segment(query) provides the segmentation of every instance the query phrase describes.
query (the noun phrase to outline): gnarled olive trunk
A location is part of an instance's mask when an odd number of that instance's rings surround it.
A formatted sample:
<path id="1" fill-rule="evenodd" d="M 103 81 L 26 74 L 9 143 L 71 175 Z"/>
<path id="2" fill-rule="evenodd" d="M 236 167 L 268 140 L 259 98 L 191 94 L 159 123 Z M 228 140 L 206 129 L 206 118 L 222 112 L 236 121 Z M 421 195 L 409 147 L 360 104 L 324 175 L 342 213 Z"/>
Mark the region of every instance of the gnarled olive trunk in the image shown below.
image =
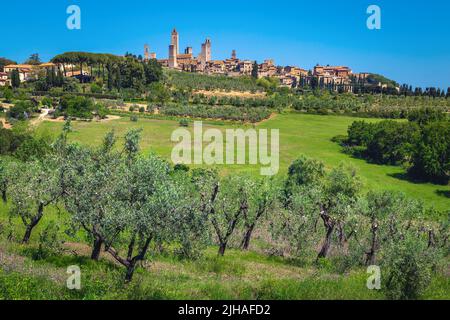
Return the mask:
<path id="1" fill-rule="evenodd" d="M 98 261 L 100 257 L 101 249 L 103 242 L 99 237 L 97 237 L 94 239 L 93 250 L 92 248 L 91 259 L 97 261 Z"/>
<path id="2" fill-rule="evenodd" d="M 224 243 L 220 243 L 218 253 L 218 255 L 223 256 L 224 256 L 225 251 L 226 251 L 227 244 L 226 242 Z"/>
<path id="3" fill-rule="evenodd" d="M 243 250 L 248 250 L 249 248 L 250 242 L 255 226 L 256 225 L 252 225 L 248 227 L 244 235 L 243 242 L 242 240 L 241 246 Z"/>
<path id="4" fill-rule="evenodd" d="M 372 265 L 374 265 L 376 260 L 376 252 L 378 244 L 378 225 L 375 220 L 372 223 L 371 232 L 372 234 L 371 247 L 366 257 L 366 264 L 367 266 Z"/>
<path id="5" fill-rule="evenodd" d="M 335 222 L 326 212 L 322 212 L 321 215 L 326 231 L 326 235 L 320 251 L 317 257 L 317 261 L 321 258 L 326 258 L 330 249 L 332 241 L 332 237 L 335 227 Z"/>
<path id="6" fill-rule="evenodd" d="M 26 230 L 23 238 L 22 243 L 26 244 L 29 243 L 30 238 L 33 230 L 36 225 L 38 224 L 42 217 L 43 216 L 44 204 L 41 202 L 39 205 L 37 215 L 31 219 L 30 223 L 27 225 L 26 226 Z"/>
<path id="7" fill-rule="evenodd" d="M 2 200 L 5 204 L 7 201 L 7 196 L 6 189 L 5 189 L 1 191 L 2 197 L 1 195 L 2 199 Z"/>
<path id="8" fill-rule="evenodd" d="M 113 247 L 107 246 L 106 250 L 112 255 L 114 259 L 121 264 L 126 267 L 125 282 L 127 283 L 131 282 L 138 263 L 144 259 L 147 252 L 150 244 L 154 236 L 149 236 L 145 241 L 144 245 L 140 248 L 138 253 L 136 256 L 132 257 L 136 242 L 136 234 L 131 239 L 128 249 L 127 257 L 125 258 L 121 257 L 117 251 Z"/>

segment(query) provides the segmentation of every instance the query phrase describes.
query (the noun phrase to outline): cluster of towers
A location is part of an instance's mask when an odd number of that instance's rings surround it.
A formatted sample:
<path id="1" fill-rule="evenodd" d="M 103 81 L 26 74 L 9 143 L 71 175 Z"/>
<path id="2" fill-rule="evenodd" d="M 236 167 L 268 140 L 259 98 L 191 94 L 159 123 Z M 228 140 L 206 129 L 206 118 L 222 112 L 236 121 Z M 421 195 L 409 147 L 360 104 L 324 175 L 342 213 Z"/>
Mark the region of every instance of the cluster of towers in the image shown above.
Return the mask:
<path id="1" fill-rule="evenodd" d="M 150 60 L 151 59 L 156 59 L 156 53 L 152 52 L 153 53 L 150 53 L 150 49 L 148 45 L 146 44 L 144 47 L 144 57 L 146 61 Z"/>
<path id="2" fill-rule="evenodd" d="M 195 59 L 194 59 L 193 55 L 193 51 L 192 47 L 187 47 L 184 52 L 184 54 L 180 54 L 179 45 L 179 35 L 175 28 L 171 34 L 171 44 L 169 45 L 168 68 L 178 68 L 180 63 L 184 63 L 187 60 L 192 63 L 194 60 L 197 60 L 201 65 L 205 66 L 207 62 L 211 60 L 212 53 L 211 48 L 211 43 L 210 39 L 206 39 L 205 43 L 201 44 L 201 52 L 199 56 Z"/>
<path id="3" fill-rule="evenodd" d="M 194 70 L 198 71 L 205 70 L 212 57 L 211 43 L 210 39 L 207 38 L 201 46 L 200 54 L 195 58 L 193 52 L 193 47 L 187 47 L 184 51 L 184 53 L 180 53 L 179 34 L 176 29 L 173 29 L 171 36 L 171 41 L 170 41 L 168 58 L 157 60 L 164 66 L 170 68 L 176 69 L 193 71 Z M 144 59 L 147 61 L 151 59 L 156 59 L 156 53 L 150 53 L 149 45 L 144 45 Z"/>

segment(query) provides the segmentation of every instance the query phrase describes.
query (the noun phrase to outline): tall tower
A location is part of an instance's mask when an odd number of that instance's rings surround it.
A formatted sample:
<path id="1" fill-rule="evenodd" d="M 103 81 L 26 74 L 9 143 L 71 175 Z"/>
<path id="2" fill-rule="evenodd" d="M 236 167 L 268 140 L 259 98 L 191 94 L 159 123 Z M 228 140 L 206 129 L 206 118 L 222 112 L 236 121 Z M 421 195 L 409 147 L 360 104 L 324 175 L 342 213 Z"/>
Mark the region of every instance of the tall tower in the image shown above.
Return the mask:
<path id="1" fill-rule="evenodd" d="M 232 52 L 231 59 L 236 60 L 237 59 L 236 50 L 233 50 Z"/>
<path id="2" fill-rule="evenodd" d="M 144 49 L 144 60 L 147 61 L 149 60 L 149 48 L 148 44 L 145 44 Z"/>
<path id="3" fill-rule="evenodd" d="M 171 34 L 171 45 L 172 45 L 175 47 L 175 51 L 178 56 L 179 52 L 179 35 L 175 28 L 174 28 Z"/>
<path id="4" fill-rule="evenodd" d="M 206 56 L 205 54 L 206 60 L 207 62 L 211 60 L 211 55 L 212 57 L 211 50 L 211 42 L 209 38 L 207 38 L 205 43 L 206 49 Z"/>
<path id="5" fill-rule="evenodd" d="M 205 43 L 202 44 L 201 48 L 200 61 L 203 66 L 205 66 L 207 62 L 211 60 L 211 42 L 209 38 L 207 38 L 205 42 Z"/>
<path id="6" fill-rule="evenodd" d="M 177 57 L 176 48 L 174 45 L 170 45 L 169 48 L 169 67 L 172 68 L 177 68 L 178 66 Z"/>

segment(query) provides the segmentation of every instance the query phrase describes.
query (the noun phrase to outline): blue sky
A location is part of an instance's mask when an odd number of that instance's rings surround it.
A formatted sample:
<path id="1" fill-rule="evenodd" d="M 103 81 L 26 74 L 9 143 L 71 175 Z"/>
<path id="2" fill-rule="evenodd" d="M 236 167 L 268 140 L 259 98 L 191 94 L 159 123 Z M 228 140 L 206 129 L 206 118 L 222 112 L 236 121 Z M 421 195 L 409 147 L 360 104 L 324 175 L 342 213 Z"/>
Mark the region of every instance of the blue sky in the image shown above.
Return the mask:
<path id="1" fill-rule="evenodd" d="M 232 49 L 236 49 L 239 58 L 263 60 L 271 57 L 279 65 L 296 65 L 310 70 L 315 64 L 349 65 L 355 72 L 365 71 L 383 74 L 401 83 L 408 83 L 414 86 L 434 86 L 444 88 L 450 87 L 450 0 L 411 1 L 401 0 L 332 0 L 310 1 L 303 0 L 253 1 L 186 1 L 135 0 L 131 1 L 103 0 L 47 0 L 43 1 L 2 1 L 2 32 L 0 38 L 0 55 L 22 62 L 32 53 L 38 52 L 45 61 L 59 53 L 67 51 L 84 51 L 123 54 L 127 51 L 138 54 L 142 53 L 144 44 L 148 43 L 159 58 L 167 56 L 170 33 L 174 26 L 180 32 L 180 47 L 192 46 L 196 55 L 200 49 L 200 44 L 207 37 L 211 37 L 213 48 L 213 59 L 222 59 L 230 56 Z M 66 8 L 73 4 L 79 5 L 82 12 L 82 30 L 68 30 L 66 26 Z M 370 30 L 366 28 L 367 7 L 372 4 L 380 5 L 382 12 L 382 30 Z"/>

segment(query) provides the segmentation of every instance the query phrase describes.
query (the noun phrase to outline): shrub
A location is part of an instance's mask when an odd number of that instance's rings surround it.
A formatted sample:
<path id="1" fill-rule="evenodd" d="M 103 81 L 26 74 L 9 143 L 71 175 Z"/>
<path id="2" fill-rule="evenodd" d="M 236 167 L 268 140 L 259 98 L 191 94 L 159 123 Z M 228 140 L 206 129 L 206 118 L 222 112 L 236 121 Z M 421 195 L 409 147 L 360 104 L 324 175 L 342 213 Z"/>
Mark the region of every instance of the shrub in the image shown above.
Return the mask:
<path id="1" fill-rule="evenodd" d="M 189 125 L 189 121 L 186 119 L 182 119 L 179 121 L 179 125 L 182 127 L 188 127 Z"/>
<path id="2" fill-rule="evenodd" d="M 12 107 L 11 107 L 7 113 L 7 118 L 12 118 L 18 120 L 25 120 L 29 118 L 32 114 L 34 110 L 34 106 L 32 102 L 28 100 L 20 100 Z"/>
<path id="3" fill-rule="evenodd" d="M 431 282 L 432 266 L 436 263 L 436 256 L 432 251 L 428 249 L 426 243 L 415 236 L 411 235 L 407 235 L 405 240 L 401 241 L 393 241 L 387 251 L 384 258 L 382 271 L 384 272 L 384 288 L 387 299 L 404 300 L 418 299 Z"/>

